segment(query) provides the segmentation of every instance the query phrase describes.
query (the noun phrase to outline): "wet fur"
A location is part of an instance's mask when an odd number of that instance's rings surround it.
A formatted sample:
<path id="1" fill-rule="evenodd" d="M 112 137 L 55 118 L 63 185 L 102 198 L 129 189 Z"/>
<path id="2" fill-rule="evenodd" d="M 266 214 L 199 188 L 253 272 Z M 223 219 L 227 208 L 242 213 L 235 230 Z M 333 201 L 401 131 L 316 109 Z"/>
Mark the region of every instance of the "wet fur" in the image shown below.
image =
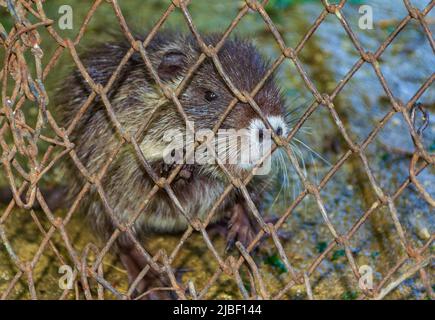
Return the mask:
<path id="1" fill-rule="evenodd" d="M 169 129 L 179 128 L 184 130 L 184 123 L 173 105 L 160 94 L 147 71 L 139 54 L 135 53 L 123 70 L 108 95 L 115 113 L 123 128 L 133 135 L 148 117 L 153 107 L 160 106 L 140 146 L 144 155 L 156 169 L 162 166 L 161 154 L 165 146 L 161 141 L 164 132 Z M 126 143 L 102 180 L 102 185 L 117 218 L 122 222 L 127 222 L 140 206 L 142 201 L 154 185 L 142 167 L 132 147 Z M 70 136 L 79 158 L 91 174 L 96 174 L 107 161 L 107 157 L 120 140 L 101 101 L 97 96 Z M 200 128 L 212 128 L 233 97 L 217 73 L 211 61 L 206 60 L 180 98 L 190 119 Z M 203 218 L 229 182 L 225 177 L 218 178 L 208 174 L 206 169 L 195 166 L 190 181 L 179 180 L 171 185 L 187 214 Z M 219 55 L 225 70 L 240 89 L 250 91 L 264 75 L 268 65 L 251 44 L 245 41 L 234 39 L 226 42 Z M 187 226 L 186 222 L 164 191 L 159 191 L 134 225 L 138 237 L 154 232 L 170 232 L 184 230 Z M 123 41 L 104 44 L 84 54 L 81 58 L 91 77 L 96 83 L 105 85 L 129 47 Z M 65 83 L 58 96 L 60 100 L 57 107 L 63 125 L 66 129 L 92 91 L 76 69 Z M 193 38 L 171 33 L 157 34 L 146 49 L 156 70 L 163 54 L 169 50 L 181 50 L 186 56 L 186 65 L 182 74 L 192 65 L 199 55 L 200 51 Z M 87 213 L 94 228 L 106 241 L 114 229 L 96 190 L 92 189 L 82 202 L 82 210 Z M 269 114 L 280 114 L 281 95 L 271 79 L 256 97 L 256 101 Z M 218 107 L 199 109 L 193 90 L 205 84 L 223 95 Z M 239 128 L 247 125 L 247 121 L 255 116 L 254 112 L 248 105 L 238 104 L 225 121 L 223 128 Z M 83 186 L 84 181 L 74 164 L 70 163 L 66 166 L 70 200 L 75 197 Z M 221 219 L 236 201 L 242 201 L 239 193 L 235 190 L 221 205 L 214 220 Z M 262 196 L 254 191 L 264 189 L 258 186 L 266 181 L 256 177 L 255 187 L 252 191 L 253 198 L 260 207 Z M 175 87 L 180 83 L 180 75 L 164 83 Z M 214 45 L 221 36 L 211 36 L 205 40 Z"/>

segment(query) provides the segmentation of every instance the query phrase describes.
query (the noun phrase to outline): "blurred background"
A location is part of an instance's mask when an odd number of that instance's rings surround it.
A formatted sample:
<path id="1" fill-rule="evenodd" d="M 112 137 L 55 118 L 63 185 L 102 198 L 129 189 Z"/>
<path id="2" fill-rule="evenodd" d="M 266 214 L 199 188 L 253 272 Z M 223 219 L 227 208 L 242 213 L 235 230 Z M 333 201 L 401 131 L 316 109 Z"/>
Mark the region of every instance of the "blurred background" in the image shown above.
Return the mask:
<path id="1" fill-rule="evenodd" d="M 395 97 L 406 104 L 434 71 L 435 57 L 421 26 L 413 19 L 379 58 L 380 67 Z M 321 93 L 331 93 L 360 57 L 339 21 L 334 15 L 329 15 L 302 49 L 298 56 L 310 78 Z M 340 117 L 354 142 L 362 143 L 392 107 L 371 65 L 365 64 L 356 73 L 333 101 Z M 359 158 L 352 155 L 323 189 L 321 195 L 333 224 L 341 234 L 347 232 L 373 203 L 377 199 Z M 322 106 L 311 115 L 293 143 L 301 165 L 311 180 L 318 183 L 348 149 L 328 110 Z M 414 147 L 407 126 L 400 114 L 396 114 L 383 128 L 366 150 L 371 169 L 382 188 L 392 195 L 407 178 L 410 160 Z M 382 208 L 374 213 L 349 242 L 358 265 L 370 265 L 374 271 L 374 282 L 379 281 L 405 254 L 401 246 L 389 210 Z M 326 247 L 332 238 L 314 201 L 307 198 L 294 209 L 283 229 L 285 249 L 291 263 L 299 271 L 305 270 Z M 342 12 L 365 50 L 374 52 L 408 13 L 402 0 L 348 0 Z M 324 8 L 319 0 L 270 0 L 265 8 L 288 46 L 295 49 Z M 318 298 L 355 299 L 360 294 L 343 249 L 339 248 L 328 255 L 312 275 L 313 295 Z M 413 244 L 420 246 L 434 233 L 434 216 L 428 204 L 419 195 L 411 185 L 396 201 L 400 220 Z M 221 32 L 229 26 L 243 4 L 242 1 L 229 0 L 211 1 L 193 0 L 188 7 L 194 23 L 201 33 Z M 188 240 L 176 261 L 177 266 L 188 268 L 182 279 L 194 279 L 196 285 L 201 288 L 218 267 L 199 235 Z M 7 233 L 18 254 L 25 259 L 33 257 L 42 239 L 42 235 L 28 211 L 14 210 L 5 223 Z M 288 111 L 296 110 L 289 121 L 295 121 L 315 100 L 291 61 L 285 61 L 278 69 L 276 75 L 286 97 Z M 276 185 L 262 209 L 266 216 L 275 217 L 282 215 L 301 191 L 301 187 L 289 162 L 284 158 L 286 165 L 279 165 L 276 174 Z M 171 2 L 162 0 L 131 0 L 118 2 L 131 30 L 144 34 L 153 26 Z M 103 3 L 96 11 L 77 49 L 78 52 L 110 39 L 121 29 L 110 3 Z M 260 15 L 252 11 L 242 19 L 233 33 L 252 40 L 264 55 L 273 61 L 280 55 L 279 47 Z M 290 276 L 271 241 L 267 240 L 255 258 L 269 289 L 276 290 L 282 288 Z M 62 291 L 57 287 L 59 262 L 52 250 L 47 250 L 38 263 L 35 272 L 36 287 L 41 298 L 57 298 Z M 70 5 L 73 9 L 73 30 L 62 30 L 55 24 L 56 31 L 64 38 L 74 39 L 93 1 L 53 0 L 43 3 L 48 19 L 58 20 L 61 15 L 58 11 L 61 5 Z M 427 297 L 419 277 L 411 277 L 400 285 L 388 298 L 423 299 Z M 87 228 L 83 228 L 83 221 L 77 213 L 67 227 L 75 248 L 81 248 L 88 242 L 98 242 Z M 72 62 L 68 52 L 64 51 L 59 63 L 49 75 L 45 84 L 49 97 L 53 94 Z M 240 298 L 235 282 L 223 275 L 206 298 Z M 117 288 L 126 289 L 126 274 L 112 256 L 105 258 L 105 275 Z M 0 296 L 18 270 L 9 259 L 4 248 L 0 246 Z M 44 66 L 50 59 L 58 45 L 44 28 L 39 28 Z M 357 26 L 361 15 L 358 11 L 361 5 L 370 5 L 373 9 L 374 29 L 362 30 Z M 190 31 L 180 10 L 174 10 L 162 28 Z M 418 178 L 429 194 L 435 195 L 434 168 L 426 168 Z M 432 85 L 418 101 L 429 113 L 431 120 L 434 115 L 435 92 Z M 423 134 L 423 141 L 428 152 L 435 152 L 435 127 L 432 119 Z M 178 243 L 179 235 L 168 237 L 155 237 L 150 241 L 152 248 L 166 247 L 168 251 Z M 56 165 L 43 179 L 42 184 L 52 185 L 63 180 L 61 165 Z M 7 33 L 12 29 L 13 22 L 5 7 L 0 6 L 0 21 Z M 13 289 L 13 298 L 29 298 L 25 280 L 20 281 Z M 294 299 L 305 298 L 303 286 L 294 286 L 285 297 Z M 28 102 L 23 108 L 29 121 L 38 114 L 34 104 Z M 426 18 L 431 31 L 435 32 L 435 13 L 433 9 Z M 429 0 L 412 0 L 412 4 L 420 9 L 428 5 Z M 67 255 L 60 236 L 56 235 L 59 254 Z M 50 225 L 42 212 L 32 212 L 41 219 L 43 229 Z M 0 47 L 0 70 L 4 62 L 4 47 Z M 215 240 L 217 247 L 223 249 L 224 243 L 218 236 Z M 0 168 L 0 184 L 6 185 L 4 173 Z M 55 115 L 56 107 L 50 100 L 48 107 Z M 47 146 L 42 143 L 40 147 L 41 155 Z M 44 134 L 54 136 L 49 130 Z"/>

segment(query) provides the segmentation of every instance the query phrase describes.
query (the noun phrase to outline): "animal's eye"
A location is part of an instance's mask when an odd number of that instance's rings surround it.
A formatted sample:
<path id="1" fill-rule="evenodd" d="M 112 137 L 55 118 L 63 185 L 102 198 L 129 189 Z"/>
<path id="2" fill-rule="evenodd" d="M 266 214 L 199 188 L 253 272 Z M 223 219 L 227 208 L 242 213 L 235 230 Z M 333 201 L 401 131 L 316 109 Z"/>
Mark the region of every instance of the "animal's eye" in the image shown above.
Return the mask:
<path id="1" fill-rule="evenodd" d="M 204 96 L 206 100 L 210 102 L 217 99 L 217 94 L 211 91 L 206 91 Z"/>

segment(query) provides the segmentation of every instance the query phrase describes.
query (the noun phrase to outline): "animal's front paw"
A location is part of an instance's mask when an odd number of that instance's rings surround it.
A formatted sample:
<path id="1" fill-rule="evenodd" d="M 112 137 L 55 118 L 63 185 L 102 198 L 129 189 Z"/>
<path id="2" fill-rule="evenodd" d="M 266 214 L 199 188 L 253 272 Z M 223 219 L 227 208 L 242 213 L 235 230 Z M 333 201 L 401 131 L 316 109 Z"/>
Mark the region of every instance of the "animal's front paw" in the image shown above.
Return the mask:
<path id="1" fill-rule="evenodd" d="M 246 247 L 253 241 L 258 231 L 258 229 L 255 224 L 251 219 L 249 215 L 241 204 L 236 204 L 232 210 L 230 219 L 228 225 L 228 230 L 226 239 L 227 241 L 226 251 L 231 250 L 237 240 L 239 241 Z"/>

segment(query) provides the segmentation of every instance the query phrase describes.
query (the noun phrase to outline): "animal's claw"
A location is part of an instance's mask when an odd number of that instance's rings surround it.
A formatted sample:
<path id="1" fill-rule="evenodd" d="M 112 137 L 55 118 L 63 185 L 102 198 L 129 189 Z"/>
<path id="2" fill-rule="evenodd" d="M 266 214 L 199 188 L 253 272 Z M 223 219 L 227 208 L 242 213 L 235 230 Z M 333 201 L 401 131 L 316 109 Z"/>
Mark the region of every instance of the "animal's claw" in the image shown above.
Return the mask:
<path id="1" fill-rule="evenodd" d="M 227 241 L 226 252 L 233 248 L 234 244 L 238 241 L 242 243 L 246 247 L 252 242 L 256 235 L 257 228 L 255 226 L 246 212 L 243 206 L 238 204 L 233 208 L 231 217 L 228 226 Z"/>

